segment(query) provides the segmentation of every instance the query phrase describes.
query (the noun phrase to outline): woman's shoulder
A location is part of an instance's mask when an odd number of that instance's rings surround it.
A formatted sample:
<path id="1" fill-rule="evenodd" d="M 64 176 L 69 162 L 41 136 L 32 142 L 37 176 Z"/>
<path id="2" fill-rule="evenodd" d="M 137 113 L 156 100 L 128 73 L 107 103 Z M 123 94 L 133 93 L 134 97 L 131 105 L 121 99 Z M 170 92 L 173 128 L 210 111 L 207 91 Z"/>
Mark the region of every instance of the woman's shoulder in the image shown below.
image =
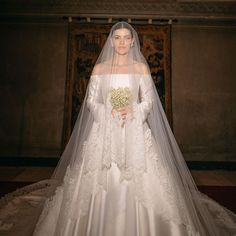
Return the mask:
<path id="1" fill-rule="evenodd" d="M 97 75 L 101 75 L 102 67 L 103 67 L 102 64 L 96 64 L 94 67 L 91 75 L 93 76 Z"/>
<path id="2" fill-rule="evenodd" d="M 139 62 L 135 62 L 134 65 L 135 72 L 138 74 L 145 75 L 149 74 L 149 70 L 147 65 L 145 63 Z"/>
<path id="3" fill-rule="evenodd" d="M 112 66 L 107 62 L 105 63 L 99 63 L 94 66 L 92 73 L 92 75 L 104 75 L 108 70 L 109 72 L 109 68 Z"/>

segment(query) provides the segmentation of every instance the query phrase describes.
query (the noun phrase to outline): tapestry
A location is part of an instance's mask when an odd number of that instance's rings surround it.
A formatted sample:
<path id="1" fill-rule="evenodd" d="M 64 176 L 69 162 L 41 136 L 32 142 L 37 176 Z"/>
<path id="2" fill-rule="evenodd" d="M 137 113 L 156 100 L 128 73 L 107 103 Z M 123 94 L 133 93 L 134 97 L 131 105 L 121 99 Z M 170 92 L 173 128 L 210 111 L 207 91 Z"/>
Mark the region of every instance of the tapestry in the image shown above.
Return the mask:
<path id="1" fill-rule="evenodd" d="M 110 30 L 112 26 L 111 24 L 82 24 L 70 23 L 69 27 L 68 50 L 68 61 L 66 85 L 65 104 L 65 108 L 62 145 L 64 147 L 69 139 L 71 133 L 83 101 L 92 70 L 95 63 L 105 42 Z M 171 95 L 170 66 L 170 25 L 133 25 L 139 36 L 141 50 L 149 65 L 154 82 L 170 124 L 172 127 Z"/>

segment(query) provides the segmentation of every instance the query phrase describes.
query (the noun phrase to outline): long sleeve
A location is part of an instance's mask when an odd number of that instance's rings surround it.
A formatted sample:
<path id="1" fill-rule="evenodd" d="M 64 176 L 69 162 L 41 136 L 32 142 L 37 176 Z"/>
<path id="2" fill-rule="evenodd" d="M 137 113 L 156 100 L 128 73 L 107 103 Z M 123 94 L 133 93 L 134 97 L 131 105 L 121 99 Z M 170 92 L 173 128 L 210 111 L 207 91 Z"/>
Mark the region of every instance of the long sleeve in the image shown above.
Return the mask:
<path id="1" fill-rule="evenodd" d="M 91 113 L 92 113 L 95 122 L 100 122 L 102 118 L 103 117 L 104 117 L 105 110 L 104 105 L 103 103 L 99 102 L 99 96 L 101 93 L 100 79 L 99 76 L 91 76 L 89 86 L 87 102 L 87 106 Z M 100 99 L 101 101 L 101 98 Z"/>
<path id="2" fill-rule="evenodd" d="M 141 77 L 140 82 L 140 101 L 141 101 L 138 105 L 139 112 L 140 112 L 142 119 L 143 123 L 147 118 L 147 117 L 150 112 L 152 108 L 153 102 L 153 87 L 151 79 L 152 79 L 151 76 L 148 75 L 146 76 Z"/>

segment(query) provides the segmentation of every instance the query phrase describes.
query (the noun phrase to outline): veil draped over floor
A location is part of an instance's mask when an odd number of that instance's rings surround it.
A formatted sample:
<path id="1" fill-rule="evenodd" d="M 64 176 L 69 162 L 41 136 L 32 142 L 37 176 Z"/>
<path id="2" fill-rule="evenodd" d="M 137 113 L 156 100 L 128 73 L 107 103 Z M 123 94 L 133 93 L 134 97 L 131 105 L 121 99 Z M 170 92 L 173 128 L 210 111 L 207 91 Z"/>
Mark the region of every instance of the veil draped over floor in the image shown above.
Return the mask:
<path id="1" fill-rule="evenodd" d="M 61 185 L 68 165 L 72 166 L 81 166 L 82 160 L 83 146 L 89 134 L 93 122 L 100 122 L 105 114 L 104 109 L 104 104 L 114 75 L 119 74 L 128 74 L 130 83 L 132 83 L 132 87 L 137 89 L 133 93 L 133 104 L 132 109 L 141 112 L 143 117 L 143 122 L 146 121 L 157 144 L 162 154 L 161 161 L 166 169 L 167 179 L 164 180 L 167 184 L 170 191 L 175 193 L 180 203 L 185 202 L 190 210 L 189 220 L 193 221 L 200 234 L 205 235 L 206 230 L 209 235 L 218 235 L 217 230 L 208 211 L 204 206 L 202 200 L 202 194 L 198 191 L 182 155 L 168 122 L 150 73 L 149 67 L 145 59 L 140 51 L 140 47 L 138 35 L 132 26 L 125 22 L 119 22 L 113 26 L 101 53 L 98 58 L 92 75 L 91 80 L 88 86 L 93 89 L 97 86 L 101 86 L 100 92 L 97 96 L 97 103 L 95 107 L 90 107 L 89 100 L 89 90 L 87 90 L 84 101 L 79 114 L 69 141 L 57 167 L 51 179 L 57 184 L 53 187 Z M 114 34 L 115 30 L 122 27 L 130 30 L 132 37 L 132 41 L 126 64 L 119 66 L 119 60 L 115 57 Z M 126 174 L 132 167 L 145 172 L 145 160 L 139 160 L 137 164 L 131 157 L 130 160 L 120 160 L 120 167 Z M 103 153 L 103 168 L 109 168 L 111 161 L 106 153 L 105 143 Z M 137 104 L 138 89 L 139 82 L 137 78 L 141 74 L 141 83 L 143 83 L 143 90 L 140 97 L 141 103 Z M 99 85 L 94 79 L 95 76 L 105 75 Z"/>

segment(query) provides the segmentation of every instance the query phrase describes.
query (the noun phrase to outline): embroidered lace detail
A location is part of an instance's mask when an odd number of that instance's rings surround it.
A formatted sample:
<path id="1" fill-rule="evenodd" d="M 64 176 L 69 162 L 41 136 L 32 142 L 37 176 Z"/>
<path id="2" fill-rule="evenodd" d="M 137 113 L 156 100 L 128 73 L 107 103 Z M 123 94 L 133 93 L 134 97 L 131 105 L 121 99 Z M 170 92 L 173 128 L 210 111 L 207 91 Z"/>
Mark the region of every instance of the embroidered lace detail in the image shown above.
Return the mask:
<path id="1" fill-rule="evenodd" d="M 35 191 L 41 191 L 46 192 L 47 188 L 51 186 L 52 185 L 52 181 L 50 180 L 45 180 L 38 182 L 21 188 L 16 190 L 15 191 L 5 195 L 4 196 L 0 198 L 0 208 L 4 206 L 5 206 L 6 203 L 9 202 L 15 198 L 19 196 L 24 196 Z"/>
<path id="2" fill-rule="evenodd" d="M 194 230 L 193 229 L 189 224 L 188 226 L 187 224 L 186 229 L 188 236 L 201 236 L 199 232 L 197 232 Z"/>
<path id="3" fill-rule="evenodd" d="M 210 198 L 206 195 L 202 193 L 200 193 L 202 197 L 201 200 L 210 211 L 216 222 L 223 227 L 227 226 L 227 228 L 234 229 L 235 231 L 235 236 L 236 234 L 236 224 L 235 220 L 236 218 L 236 214 L 235 214 L 226 208 L 218 204 L 217 202 Z"/>
<path id="4" fill-rule="evenodd" d="M 102 167 L 106 168 L 110 168 L 111 166 L 112 156 L 113 154 L 111 148 L 111 115 L 112 107 L 109 101 L 110 101 L 110 95 L 107 96 L 107 97 L 105 113 L 106 118 L 105 119 L 106 124 L 103 126 L 104 130 L 101 137 L 102 137 L 104 141 L 103 145 L 102 160 Z"/>
<path id="5" fill-rule="evenodd" d="M 35 230 L 35 234 L 41 226 L 41 225 L 47 218 L 50 212 L 52 214 L 53 211 L 54 215 L 55 219 L 59 216 L 55 214 L 55 210 L 52 208 L 58 207 L 56 208 L 60 208 L 61 204 L 62 194 L 63 196 L 63 188 L 64 187 L 60 186 L 56 188 L 54 195 L 49 198 L 45 201 L 43 210 L 36 225 Z"/>
<path id="6" fill-rule="evenodd" d="M 90 136 L 86 143 L 84 145 L 83 157 L 84 163 L 84 171 L 85 173 L 97 170 L 97 169 L 101 168 L 102 156 L 102 152 L 103 140 L 102 140 L 100 135 L 101 133 L 99 124 L 94 123 L 93 127 L 92 128 Z"/>
<path id="7" fill-rule="evenodd" d="M 91 196 L 95 195 L 105 189 L 106 189 L 106 173 L 107 175 L 105 168 L 103 171 L 99 170 L 89 171 L 81 168 L 81 170 L 77 169 L 76 171 L 68 166 L 66 176 L 64 180 L 64 188 L 65 194 L 64 192 L 65 211 L 72 219 L 76 214 L 78 217 L 78 211 L 82 215 L 87 215 L 89 208 Z"/>
<path id="8" fill-rule="evenodd" d="M 187 217 L 184 212 L 188 210 L 184 208 L 183 200 L 178 198 L 178 196 L 175 192 L 171 179 L 164 166 L 161 160 L 163 160 L 158 156 L 162 155 L 154 145 L 155 142 L 150 131 L 149 127 L 145 132 L 144 136 L 145 138 L 145 154 L 147 161 L 147 166 L 148 172 L 139 172 L 135 169 L 134 181 L 136 189 L 136 194 L 137 198 L 145 207 L 154 209 L 157 214 L 161 214 L 164 218 L 168 219 L 180 224 L 188 225 L 189 223 Z M 157 197 L 161 197 L 162 201 L 166 203 L 165 205 L 160 204 L 158 205 Z M 157 185 L 157 188 L 153 187 Z M 195 234 L 189 234 L 192 235 L 197 235 Z M 162 196 L 159 194 L 162 193 Z M 178 213 L 181 212 L 181 215 Z"/>
<path id="9" fill-rule="evenodd" d="M 97 139 L 97 134 L 99 131 L 99 126 L 96 125 L 91 133 L 90 139 L 84 143 L 83 148 L 84 158 L 81 166 L 68 167 L 64 179 L 63 185 L 57 188 L 54 196 L 46 201 L 44 209 L 37 226 L 41 224 L 41 222 L 56 205 L 59 205 L 63 207 L 63 218 L 78 218 L 79 215 L 83 216 L 88 215 L 92 195 L 96 196 L 98 194 L 107 189 L 107 172 L 110 168 L 104 168 L 102 169 L 100 164 L 101 160 L 98 156 L 101 143 Z M 155 148 L 150 128 L 144 132 L 145 159 L 147 163 L 147 170 L 135 168 L 131 166 L 125 169 L 120 169 L 121 171 L 120 181 L 128 180 L 133 187 L 134 185 L 134 196 L 141 204 L 147 208 L 151 208 L 155 210 L 157 214 L 161 215 L 165 219 L 180 224 L 186 225 L 186 230 L 189 236 L 201 236 L 193 230 L 186 219 L 182 209 L 178 209 L 181 205 L 179 200 L 174 193 L 171 184 L 168 180 L 168 176 L 161 162 L 160 153 Z M 158 196 L 164 204 L 157 205 L 158 201 Z M 139 157 L 140 153 L 136 152 L 136 157 Z M 153 187 L 154 185 L 158 186 L 157 190 Z M 93 160 L 96 164 L 90 164 Z M 137 138 L 133 140 L 137 143 Z M 177 212 L 181 212 L 181 217 Z"/>
<path id="10" fill-rule="evenodd" d="M 25 217 L 27 219 L 31 219 L 30 216 L 32 213 L 33 217 L 39 215 L 40 206 L 43 204 L 46 198 L 45 195 L 53 183 L 53 181 L 49 180 L 46 180 L 24 187 L 13 192 L 8 194 L 1 198 L 0 203 L 0 231 L 5 231 L 14 230 L 14 227 L 19 227 L 21 217 Z M 32 226 L 25 226 L 26 230 Z"/>
<path id="11" fill-rule="evenodd" d="M 47 181 L 43 181 L 21 189 L 14 192 L 6 196 L 0 200 L 0 230 L 5 231 L 11 229 L 19 218 L 21 208 L 30 209 L 45 201 L 44 207 L 37 225 L 36 229 L 42 229 L 41 225 L 46 224 L 46 231 L 49 230 L 53 231 L 52 227 L 58 224 L 60 229 L 64 230 L 69 220 L 79 220 L 81 216 L 88 216 L 90 208 L 92 210 L 92 202 L 96 195 L 99 203 L 99 197 L 103 197 L 104 191 L 109 192 L 107 177 L 112 166 L 112 161 L 116 163 L 120 172 L 120 185 L 125 184 L 128 188 L 128 193 L 132 203 L 136 201 L 147 209 L 153 210 L 155 214 L 161 217 L 168 222 L 173 222 L 185 227 L 186 233 L 190 236 L 201 236 L 195 227 L 195 222 L 191 222 L 188 203 L 184 202 L 185 193 L 181 193 L 181 184 L 175 187 L 174 174 L 169 172 L 165 162 L 162 150 L 155 141 L 150 130 L 145 122 L 148 114 L 152 106 L 153 95 L 146 93 L 151 90 L 141 88 L 141 103 L 133 103 L 133 109 L 132 120 L 126 123 L 123 130 L 117 122 L 111 119 L 111 104 L 109 104 L 110 99 L 107 95 L 107 101 L 101 104 L 97 103 L 97 99 L 91 97 L 91 104 L 88 104 L 93 113 L 95 122 L 93 124 L 87 140 L 83 145 L 82 156 L 79 163 L 67 167 L 62 186 L 57 187 L 53 196 L 46 200 L 44 195 L 53 183 Z M 216 203 L 212 199 L 200 195 L 194 195 L 203 201 L 203 203 L 212 215 L 222 232 L 229 232 L 229 235 L 236 231 L 235 221 L 236 215 Z M 116 193 L 114 189 L 109 200 L 114 200 L 114 203 L 109 202 L 109 206 L 118 206 L 113 197 Z M 92 89 L 90 92 L 95 93 L 95 98 L 99 94 L 94 90 L 99 87 L 95 83 L 91 83 Z M 53 233 L 47 234 L 40 235 L 56 235 Z M 34 191 L 39 194 L 33 195 Z M 15 221 L 10 220 L 15 217 Z M 27 197 L 29 193 L 31 198 Z M 145 86 L 143 79 L 143 86 Z"/>

